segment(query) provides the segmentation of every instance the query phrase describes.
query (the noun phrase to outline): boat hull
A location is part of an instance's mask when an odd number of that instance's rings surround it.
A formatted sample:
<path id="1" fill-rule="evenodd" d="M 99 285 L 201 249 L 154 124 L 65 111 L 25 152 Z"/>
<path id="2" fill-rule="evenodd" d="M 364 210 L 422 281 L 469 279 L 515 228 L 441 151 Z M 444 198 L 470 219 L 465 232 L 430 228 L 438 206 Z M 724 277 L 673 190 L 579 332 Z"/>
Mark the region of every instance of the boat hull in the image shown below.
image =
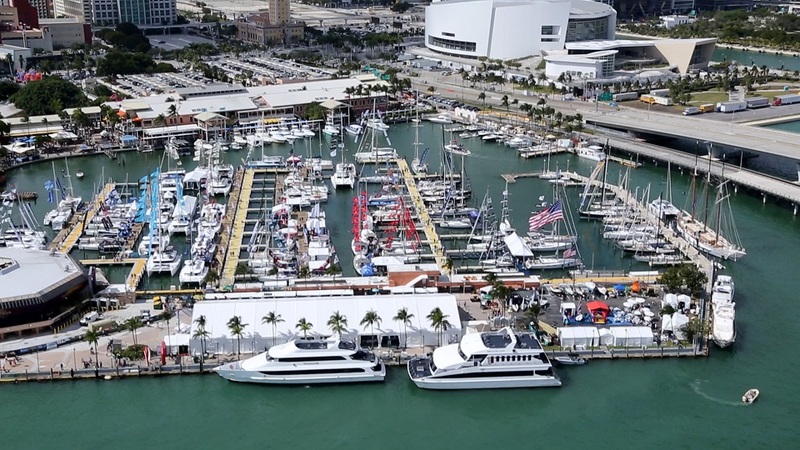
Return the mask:
<path id="1" fill-rule="evenodd" d="M 380 369 L 376 371 L 369 371 L 358 373 L 318 374 L 288 375 L 266 375 L 257 371 L 248 371 L 239 369 L 239 363 L 225 364 L 214 369 L 220 376 L 228 381 L 246 383 L 269 384 L 298 385 L 321 384 L 356 383 L 380 382 L 384 381 L 386 374 L 386 368 L 384 363 L 380 361 Z"/>
<path id="2" fill-rule="evenodd" d="M 447 379 L 432 377 L 427 377 L 423 378 L 411 378 L 416 386 L 423 389 L 436 390 L 460 390 L 483 389 L 503 389 L 526 388 L 549 387 L 561 387 L 561 381 L 554 377 L 525 377 L 469 378 Z"/>

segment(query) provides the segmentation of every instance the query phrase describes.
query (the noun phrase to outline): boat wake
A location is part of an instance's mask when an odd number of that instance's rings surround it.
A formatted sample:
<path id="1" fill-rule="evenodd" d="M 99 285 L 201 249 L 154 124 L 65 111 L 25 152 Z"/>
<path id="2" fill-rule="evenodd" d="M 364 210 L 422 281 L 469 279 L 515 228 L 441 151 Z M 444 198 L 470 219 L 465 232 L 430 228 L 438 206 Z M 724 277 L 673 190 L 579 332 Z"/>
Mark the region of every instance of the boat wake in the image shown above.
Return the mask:
<path id="1" fill-rule="evenodd" d="M 708 400 L 722 405 L 731 406 L 745 406 L 745 403 L 730 401 L 726 400 L 717 398 L 707 394 L 700 389 L 701 383 L 707 383 L 709 380 L 695 380 L 691 385 L 693 391 L 702 397 Z"/>

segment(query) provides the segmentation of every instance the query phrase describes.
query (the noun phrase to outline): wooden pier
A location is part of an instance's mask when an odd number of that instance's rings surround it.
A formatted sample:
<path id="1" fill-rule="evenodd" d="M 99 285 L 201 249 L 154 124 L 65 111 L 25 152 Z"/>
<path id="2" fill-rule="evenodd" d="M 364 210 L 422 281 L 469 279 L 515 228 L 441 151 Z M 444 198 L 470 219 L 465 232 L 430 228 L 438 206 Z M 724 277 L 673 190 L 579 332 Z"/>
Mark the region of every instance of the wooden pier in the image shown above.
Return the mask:
<path id="1" fill-rule="evenodd" d="M 223 241 L 220 246 L 223 250 L 225 255 L 220 282 L 220 286 L 225 286 L 232 285 L 235 280 L 235 271 L 239 261 L 240 250 L 245 226 L 245 218 L 247 214 L 254 179 L 255 171 L 251 169 L 246 169 L 241 179 L 241 188 L 236 193 L 236 197 L 232 196 L 228 204 L 228 211 L 226 215 L 226 223 L 223 229 L 228 232 L 223 234 Z M 231 207 L 235 207 L 234 211 L 230 211 Z M 228 239 L 224 239 L 228 235 Z"/>
<path id="2" fill-rule="evenodd" d="M 551 155 L 555 155 L 567 152 L 567 148 L 563 147 L 555 146 L 555 148 L 547 148 L 531 150 L 517 149 L 519 156 L 526 159 L 537 157 L 541 157 Z"/>
<path id="3" fill-rule="evenodd" d="M 126 285 L 128 292 L 135 292 L 146 268 L 147 258 L 102 258 L 98 259 L 91 259 L 79 260 L 85 266 L 101 266 L 124 265 L 132 265 L 131 270 L 126 280 Z"/>
<path id="4" fill-rule="evenodd" d="M 423 229 L 434 256 L 435 261 L 441 272 L 446 272 L 446 263 L 447 259 L 444 253 L 444 249 L 428 213 L 426 206 L 422 200 L 413 175 L 411 172 L 407 163 L 404 159 L 399 159 L 397 163 L 404 180 L 412 202 L 417 211 L 417 213 L 421 220 Z"/>
<path id="5" fill-rule="evenodd" d="M 84 228 L 87 223 L 90 223 L 104 203 L 107 197 L 116 187 L 114 183 L 108 183 L 88 207 L 88 210 L 83 214 L 83 218 L 78 220 L 66 234 L 59 233 L 50 246 L 51 249 L 56 249 L 62 253 L 69 253 L 75 245 L 83 233 Z M 77 215 L 82 213 L 75 213 Z"/>
<path id="6" fill-rule="evenodd" d="M 513 173 L 501 174 L 501 176 L 507 183 L 511 184 L 516 183 L 517 178 L 534 178 L 539 176 L 543 173 L 539 172 L 530 172 L 526 173 Z"/>

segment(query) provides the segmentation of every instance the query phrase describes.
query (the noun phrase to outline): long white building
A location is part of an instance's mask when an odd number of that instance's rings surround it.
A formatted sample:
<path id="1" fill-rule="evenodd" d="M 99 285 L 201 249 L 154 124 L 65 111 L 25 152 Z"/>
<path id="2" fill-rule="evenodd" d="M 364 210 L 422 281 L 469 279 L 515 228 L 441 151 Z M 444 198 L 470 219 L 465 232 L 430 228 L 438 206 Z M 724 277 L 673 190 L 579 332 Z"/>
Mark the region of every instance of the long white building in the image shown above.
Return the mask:
<path id="1" fill-rule="evenodd" d="M 483 57 L 506 60 L 540 55 L 544 52 L 564 49 L 567 43 L 576 42 L 614 39 L 617 12 L 607 4 L 585 0 L 444 0 L 432 4 L 426 8 L 425 44 L 427 48 L 441 54 L 462 58 L 476 59 Z"/>

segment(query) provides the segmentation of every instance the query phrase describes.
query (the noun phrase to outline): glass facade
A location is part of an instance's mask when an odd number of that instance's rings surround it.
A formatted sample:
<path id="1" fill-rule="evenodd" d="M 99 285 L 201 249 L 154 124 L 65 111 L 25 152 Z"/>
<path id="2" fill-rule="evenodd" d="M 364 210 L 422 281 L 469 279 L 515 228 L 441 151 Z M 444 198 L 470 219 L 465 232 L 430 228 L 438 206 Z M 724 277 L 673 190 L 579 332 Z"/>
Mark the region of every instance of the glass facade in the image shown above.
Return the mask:
<path id="1" fill-rule="evenodd" d="M 439 38 L 431 36 L 428 36 L 428 44 L 434 46 L 445 49 L 452 50 L 472 52 L 476 52 L 476 43 L 474 42 L 459 41 L 455 40 Z"/>
<path id="2" fill-rule="evenodd" d="M 572 19 L 569 21 L 566 37 L 566 42 L 577 42 L 593 40 L 604 40 L 608 39 L 608 17 L 580 20 Z"/>

